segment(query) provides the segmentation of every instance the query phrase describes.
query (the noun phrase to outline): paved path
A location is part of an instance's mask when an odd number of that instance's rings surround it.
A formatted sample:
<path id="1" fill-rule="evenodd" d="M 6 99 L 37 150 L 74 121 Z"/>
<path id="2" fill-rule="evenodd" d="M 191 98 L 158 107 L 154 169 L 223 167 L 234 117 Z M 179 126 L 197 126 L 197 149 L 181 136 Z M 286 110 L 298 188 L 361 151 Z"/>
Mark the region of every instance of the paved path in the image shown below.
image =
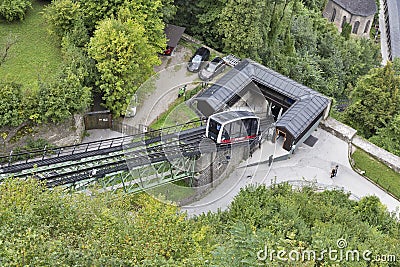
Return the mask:
<path id="1" fill-rule="evenodd" d="M 139 103 L 137 107 L 137 112 L 135 116 L 131 118 L 125 118 L 124 123 L 134 126 L 143 125 L 147 126 L 157 119 L 157 117 L 168 109 L 169 105 L 177 99 L 179 88 L 187 84 L 187 90 L 194 88 L 196 83 L 192 83 L 195 81 L 200 82 L 197 73 L 191 73 L 186 70 L 187 62 L 187 58 L 190 57 L 192 52 L 188 49 L 179 45 L 177 50 L 172 57 L 161 57 L 162 63 L 160 66 L 155 67 L 156 74 L 145 82 L 138 90 L 137 94 Z"/>
<path id="2" fill-rule="evenodd" d="M 354 198 L 359 198 L 369 195 L 374 195 L 378 196 L 383 204 L 386 205 L 389 211 L 395 211 L 400 206 L 400 202 L 393 198 L 361 176 L 353 171 L 348 160 L 348 147 L 347 143 L 319 128 L 312 134 L 319 139 L 313 147 L 309 147 L 305 144 L 301 145 L 291 158 L 285 161 L 274 162 L 270 168 L 267 163 L 259 164 L 258 166 L 246 167 L 255 163 L 267 160 L 269 155 L 273 154 L 275 147 L 273 144 L 266 142 L 262 145 L 262 149 L 255 152 L 251 158 L 244 162 L 222 183 L 218 186 L 209 194 L 199 201 L 190 205 L 182 207 L 182 211 L 187 211 L 189 215 L 194 215 L 209 211 L 224 210 L 238 193 L 241 188 L 249 184 L 265 184 L 269 185 L 273 181 L 279 182 L 298 180 L 312 181 L 327 188 L 341 188 L 352 193 Z M 330 179 L 330 170 L 337 165 L 339 165 L 338 174 L 336 178 Z"/>

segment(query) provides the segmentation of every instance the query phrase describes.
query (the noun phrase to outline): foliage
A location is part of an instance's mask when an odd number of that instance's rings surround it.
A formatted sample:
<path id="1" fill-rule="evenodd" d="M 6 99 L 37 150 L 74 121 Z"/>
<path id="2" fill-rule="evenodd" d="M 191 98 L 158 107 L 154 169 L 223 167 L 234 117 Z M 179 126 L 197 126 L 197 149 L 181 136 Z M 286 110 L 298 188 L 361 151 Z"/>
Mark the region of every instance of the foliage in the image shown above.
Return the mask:
<path id="1" fill-rule="evenodd" d="M 41 83 L 38 95 L 38 109 L 41 113 L 44 120 L 50 120 L 54 122 L 59 122 L 72 116 L 74 113 L 83 111 L 88 107 L 91 102 L 91 87 L 86 86 L 91 83 L 91 76 L 94 71 L 94 63 L 88 58 L 83 49 L 79 48 L 68 42 L 67 37 L 63 45 L 64 63 L 57 78 L 52 83 Z"/>
<path id="2" fill-rule="evenodd" d="M 400 113 L 399 113 L 392 119 L 390 121 L 386 127 L 378 129 L 376 135 L 373 136 L 368 140 L 375 144 L 384 149 L 399 156 L 400 156 Z"/>
<path id="3" fill-rule="evenodd" d="M 399 87 L 400 83 L 400 76 L 395 75 L 393 65 L 389 62 L 385 67 L 373 69 L 366 75 L 360 78 L 357 82 L 356 86 L 353 91 L 351 97 L 353 102 L 346 111 L 346 122 L 357 129 L 362 135 L 368 138 L 376 134 L 377 130 L 388 125 L 395 115 L 400 111 L 400 107 L 399 103 L 400 99 Z"/>
<path id="4" fill-rule="evenodd" d="M 55 0 L 49 5 L 44 8 L 44 17 L 48 22 L 50 31 L 54 34 L 61 38 L 71 31 L 78 22 L 82 20 L 82 12 L 80 8 L 80 4 L 72 0 Z"/>
<path id="5" fill-rule="evenodd" d="M 52 30 L 62 39 L 68 37 L 68 41 L 74 45 L 83 49 L 82 53 L 86 54 L 86 48 L 89 57 L 95 60 L 96 70 L 90 72 L 91 83 L 82 83 L 87 87 L 91 87 L 102 94 L 106 107 L 113 111 L 116 116 L 124 115 L 131 96 L 141 84 L 151 75 L 153 66 L 159 63 L 157 53 L 165 50 L 164 18 L 168 20 L 175 14 L 176 9 L 171 0 L 133 0 L 129 1 L 115 0 L 105 2 L 91 1 L 56 0 L 46 10 L 46 16 L 52 24 Z"/>
<path id="6" fill-rule="evenodd" d="M 150 43 L 148 36 L 146 36 L 144 27 L 133 18 L 128 18 L 127 14 L 123 13 L 123 18 L 115 19 L 106 19 L 100 23 L 89 43 L 89 55 L 96 60 L 96 67 L 100 74 L 100 78 L 97 83 L 104 96 L 105 104 L 116 116 L 124 115 L 126 109 L 133 94 L 141 83 L 143 83 L 151 74 L 153 70 L 152 67 L 158 63 L 157 53 L 158 49 Z M 153 43 L 159 43 L 159 40 L 153 40 Z M 129 13 L 127 8 L 122 11 Z"/>
<path id="7" fill-rule="evenodd" d="M 347 249 L 370 250 L 374 255 L 385 254 L 399 255 L 399 246 L 400 223 L 388 213 L 376 197 L 363 198 L 358 202 L 348 199 L 348 195 L 338 191 L 328 191 L 316 193 L 312 187 L 294 191 L 289 185 L 276 185 L 269 189 L 264 186 L 253 186 L 242 189 L 229 208 L 223 212 L 204 214 L 189 220 L 173 206 L 162 203 L 147 195 L 127 195 L 121 192 L 116 194 L 98 193 L 93 189 L 90 197 L 85 194 L 64 195 L 60 189 L 48 190 L 35 180 L 22 181 L 16 180 L 7 180 L 0 185 L 0 241 L 3 248 L 0 252 L 2 266 L 30 265 L 35 266 L 175 266 L 183 267 L 192 266 L 257 266 L 264 264 L 271 266 L 282 266 L 283 262 L 277 259 L 258 259 L 259 251 L 265 249 L 302 251 L 312 248 L 318 252 L 328 248 L 337 249 L 337 240 L 344 237 L 348 243 Z M 338 263 L 327 256 L 322 259 L 315 259 L 299 262 L 286 262 L 284 266 L 331 266 Z M 362 261 L 340 261 L 340 266 L 366 266 L 367 262 Z M 368 266 L 377 266 L 373 262 Z"/>
<path id="8" fill-rule="evenodd" d="M 352 27 L 350 23 L 346 22 L 345 22 L 342 28 L 342 29 L 341 35 L 347 40 L 351 39 L 350 38 L 351 32 L 352 31 Z"/>
<path id="9" fill-rule="evenodd" d="M 177 214 L 177 208 L 173 206 L 164 204 L 146 195 L 102 194 L 88 196 L 84 194 L 63 195 L 61 190 L 47 190 L 35 180 L 22 181 L 10 180 L 0 185 L 0 241 L 2 245 L 0 256 L 2 266 L 28 265 L 33 266 L 203 266 L 205 257 L 210 249 L 205 241 L 208 234 L 207 227 L 202 227 L 193 221 L 185 220 L 184 214 Z"/>
<path id="10" fill-rule="evenodd" d="M 346 87 L 350 84 L 354 84 L 357 78 L 367 73 L 370 69 L 379 65 L 379 47 L 369 40 L 348 38 L 341 36 L 334 25 L 321 16 L 321 10 L 325 5 L 325 1 L 319 0 L 313 1 L 281 0 L 257 1 L 247 0 L 238 2 L 231 0 L 221 0 L 217 1 L 203 0 L 196 1 L 194 5 L 188 2 L 177 0 L 174 2 L 178 7 L 177 15 L 175 19 L 175 23 L 187 26 L 188 32 L 203 40 L 208 44 L 227 53 L 232 53 L 244 58 L 248 57 L 261 63 L 303 84 L 330 96 L 340 99 L 348 98 Z"/>
<path id="11" fill-rule="evenodd" d="M 218 215 L 224 219 L 219 223 L 223 225 L 217 232 L 220 242 L 213 254 L 212 266 L 257 266 L 261 265 L 276 266 L 334 266 L 338 262 L 327 256 L 320 258 L 321 251 L 329 249 L 338 249 L 337 240 L 344 238 L 347 242 L 347 249 L 357 249 L 361 251 L 365 249 L 372 251 L 374 256 L 378 254 L 398 254 L 399 249 L 396 245 L 400 228 L 398 221 L 388 213 L 376 197 L 370 197 L 364 198 L 357 202 L 349 200 L 347 195 L 339 191 L 325 191 L 321 193 L 315 193 L 312 188 L 304 188 L 298 192 L 287 185 L 278 185 L 268 189 L 264 186 L 251 186 L 244 189 L 235 198 L 228 211 Z M 293 251 L 301 254 L 304 250 L 316 251 L 318 259 L 316 258 L 304 261 L 283 261 L 278 259 L 276 253 L 274 259 L 270 258 L 269 252 L 278 250 Z M 342 260 L 339 266 L 378 266 L 373 263 Z M 215 215 L 205 215 L 201 220 L 205 221 L 210 217 L 210 223 L 215 223 Z M 265 259 L 257 259 L 257 255 L 264 255 Z M 287 253 L 284 257 L 288 257 Z"/>
<path id="12" fill-rule="evenodd" d="M 325 7 L 327 3 L 327 0 L 302 0 L 303 3 L 307 8 L 312 9 L 318 11 L 322 11 Z"/>
<path id="13" fill-rule="evenodd" d="M 373 181 L 390 192 L 398 198 L 400 198 L 400 174 L 396 172 L 383 163 L 374 158 L 362 150 L 358 149 L 352 154 L 352 158 L 355 163 L 355 167 L 365 172 L 365 176 L 366 176 Z"/>
<path id="14" fill-rule="evenodd" d="M 55 39 L 50 35 L 44 26 L 46 22 L 41 13 L 45 4 L 41 1 L 34 1 L 32 5 L 33 9 L 29 13 L 29 15 L 23 21 L 12 23 L 0 23 L 0 51 L 10 41 L 15 42 L 9 50 L 8 55 L 4 63 L 0 67 L 0 76 L 2 80 L 5 79 L 12 82 L 21 83 L 23 92 L 36 90 L 38 86 L 37 82 L 39 77 L 43 80 L 49 81 L 54 78 L 58 70 L 59 65 L 61 61 L 61 55 L 59 45 Z"/>
<path id="15" fill-rule="evenodd" d="M 21 106 L 22 94 L 21 85 L 16 83 L 8 82 L 4 82 L 0 81 L 0 127 L 7 125 L 16 126 L 22 123 L 26 119 L 22 115 L 23 106 Z"/>
<path id="16" fill-rule="evenodd" d="M 25 14 L 28 8 L 32 8 L 32 4 L 30 0 L 0 0 L 0 18 L 2 17 L 6 20 L 10 22 L 19 19 L 19 20 L 23 20 L 25 16 Z"/>
<path id="17" fill-rule="evenodd" d="M 154 23 L 154 19 L 163 19 L 167 21 L 171 20 L 176 12 L 176 8 L 173 4 L 173 0 L 118 0 L 103 1 L 91 0 L 75 0 L 76 3 L 80 4 L 83 16 L 84 24 L 89 30 L 89 32 L 93 32 L 99 22 L 107 18 L 113 18 L 118 17 L 121 7 L 128 6 L 133 7 L 135 14 L 140 14 L 148 24 L 144 26 L 146 30 L 152 31 L 160 27 Z"/>

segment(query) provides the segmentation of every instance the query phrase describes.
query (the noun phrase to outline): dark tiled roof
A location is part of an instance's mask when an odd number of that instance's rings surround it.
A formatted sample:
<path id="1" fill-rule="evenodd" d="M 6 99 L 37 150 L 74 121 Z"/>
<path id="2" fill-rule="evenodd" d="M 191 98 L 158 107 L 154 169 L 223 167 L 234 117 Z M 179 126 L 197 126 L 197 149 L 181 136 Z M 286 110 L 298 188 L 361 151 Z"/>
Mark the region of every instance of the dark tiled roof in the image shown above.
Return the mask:
<path id="1" fill-rule="evenodd" d="M 167 24 L 165 29 L 164 31 L 166 35 L 167 41 L 167 45 L 171 47 L 176 47 L 181 37 L 185 30 L 185 28 L 183 27 L 178 26 L 170 24 Z"/>
<path id="2" fill-rule="evenodd" d="M 245 59 L 237 65 L 220 79 L 213 85 L 196 98 L 199 110 L 205 115 L 209 117 L 212 113 L 222 111 L 229 101 L 235 97 L 243 95 L 244 88 L 252 82 L 257 82 L 295 101 L 292 105 L 281 117 L 276 123 L 276 127 L 281 127 L 287 129 L 296 139 L 329 105 L 331 100 L 321 94 L 278 73 L 249 59 Z"/>
<path id="3" fill-rule="evenodd" d="M 336 3 L 349 12 L 354 15 L 365 16 L 369 16 L 375 14 L 377 11 L 376 3 L 375 0 L 331 0 Z"/>
<path id="4" fill-rule="evenodd" d="M 387 10 L 387 14 L 385 11 L 385 15 L 389 18 L 386 20 L 388 24 L 389 25 L 386 25 L 388 28 L 387 32 L 389 36 L 387 37 L 391 40 L 389 40 L 388 39 L 391 56 L 391 60 L 392 60 L 397 57 L 400 58 L 400 0 L 386 0 L 388 9 Z"/>

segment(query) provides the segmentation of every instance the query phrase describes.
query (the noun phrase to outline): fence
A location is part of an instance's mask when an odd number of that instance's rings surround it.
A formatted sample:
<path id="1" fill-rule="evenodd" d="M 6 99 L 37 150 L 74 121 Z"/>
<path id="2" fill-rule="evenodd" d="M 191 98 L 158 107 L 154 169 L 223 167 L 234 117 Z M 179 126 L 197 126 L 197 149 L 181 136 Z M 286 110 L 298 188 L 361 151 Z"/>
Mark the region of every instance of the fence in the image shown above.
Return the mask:
<path id="1" fill-rule="evenodd" d="M 111 130 L 119 132 L 124 134 L 125 135 L 135 135 L 147 132 L 147 127 L 144 125 L 139 125 L 139 127 L 137 127 L 123 123 L 123 122 L 112 121 Z"/>
<path id="2" fill-rule="evenodd" d="M 112 124 L 112 116 L 109 110 L 103 110 L 105 111 L 101 111 L 89 112 L 84 115 L 84 118 L 85 130 L 98 129 L 107 129 L 111 128 Z"/>

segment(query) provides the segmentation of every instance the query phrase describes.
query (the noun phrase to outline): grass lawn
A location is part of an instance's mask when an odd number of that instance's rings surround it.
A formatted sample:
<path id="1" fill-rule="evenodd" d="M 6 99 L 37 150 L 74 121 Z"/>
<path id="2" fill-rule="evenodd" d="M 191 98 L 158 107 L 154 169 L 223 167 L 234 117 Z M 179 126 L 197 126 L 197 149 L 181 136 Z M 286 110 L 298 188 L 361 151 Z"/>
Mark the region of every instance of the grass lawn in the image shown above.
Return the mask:
<path id="1" fill-rule="evenodd" d="M 365 176 L 366 176 L 384 188 L 398 198 L 400 198 L 400 174 L 391 169 L 384 164 L 372 157 L 367 153 L 360 149 L 356 149 L 352 156 L 355 163 L 355 167 L 365 172 Z"/>
<path id="2" fill-rule="evenodd" d="M 171 183 L 166 184 L 152 189 L 146 190 L 146 192 L 152 195 L 157 196 L 165 196 L 166 200 L 176 202 L 176 203 L 187 198 L 191 196 L 195 193 L 195 189 L 187 186 L 187 185 L 182 182 L 177 184 Z"/>
<path id="3" fill-rule="evenodd" d="M 10 48 L 8 56 L 4 64 L 0 66 L 0 77 L 5 78 L 9 81 L 15 81 L 24 85 L 25 89 L 37 87 L 38 78 L 45 81 L 54 76 L 62 60 L 60 48 L 57 44 L 59 43 L 56 38 L 49 35 L 45 21 L 41 13 L 44 6 L 44 2 L 34 0 L 32 5 L 33 9 L 29 9 L 27 13 L 24 21 L 17 21 L 9 23 L 0 20 L 0 49 L 3 49 L 6 40 L 9 35 L 15 37 L 17 42 Z"/>
<path id="4" fill-rule="evenodd" d="M 196 113 L 190 108 L 186 105 L 185 100 L 185 96 L 177 99 L 169 106 L 168 110 L 161 114 L 157 120 L 151 123 L 150 128 L 153 129 L 159 129 L 185 123 L 189 121 L 199 119 Z M 189 91 L 185 92 L 188 94 L 192 91 L 192 93 L 196 93 L 201 88 L 199 87 Z"/>

